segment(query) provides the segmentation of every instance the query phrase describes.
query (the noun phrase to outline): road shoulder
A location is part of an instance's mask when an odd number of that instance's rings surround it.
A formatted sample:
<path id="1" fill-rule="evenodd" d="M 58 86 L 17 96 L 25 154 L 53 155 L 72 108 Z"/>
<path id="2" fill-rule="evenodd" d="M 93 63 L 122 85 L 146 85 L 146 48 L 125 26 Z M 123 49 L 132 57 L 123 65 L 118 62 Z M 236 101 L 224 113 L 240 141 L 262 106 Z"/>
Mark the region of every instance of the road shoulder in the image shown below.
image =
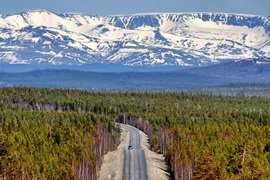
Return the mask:
<path id="1" fill-rule="evenodd" d="M 110 152 L 105 155 L 103 160 L 101 169 L 98 175 L 98 179 L 101 180 L 106 180 L 110 179 L 115 180 L 121 180 L 122 178 L 122 171 L 124 156 L 124 150 L 128 148 L 129 142 L 129 133 L 126 131 L 122 129 L 120 146 L 119 144 L 117 150 Z M 169 174 L 170 173 L 166 172 L 167 167 L 165 163 L 163 155 L 150 151 L 149 147 L 148 138 L 146 134 L 141 131 L 140 130 L 141 148 L 144 150 L 146 159 L 148 174 L 148 179 L 151 180 L 167 180 L 171 178 L 169 178 Z"/>
<path id="2" fill-rule="evenodd" d="M 161 154 L 156 153 L 150 150 L 150 146 L 149 144 L 147 135 L 141 131 L 140 132 L 141 142 L 141 146 L 142 148 L 145 152 L 145 154 L 147 165 L 148 176 L 149 180 L 166 180 L 170 179 L 170 174 L 166 171 L 167 169 L 167 167 L 165 163 L 164 156 Z"/>
<path id="3" fill-rule="evenodd" d="M 129 133 L 126 131 L 122 129 L 121 136 L 121 140 L 120 144 L 117 148 L 117 150 L 113 151 L 110 152 L 105 155 L 102 162 L 102 166 L 101 169 L 98 174 L 98 179 L 101 180 L 106 180 L 110 179 L 115 180 L 121 180 L 122 178 L 122 171 L 124 156 L 123 151 L 128 147 L 129 141 Z"/>

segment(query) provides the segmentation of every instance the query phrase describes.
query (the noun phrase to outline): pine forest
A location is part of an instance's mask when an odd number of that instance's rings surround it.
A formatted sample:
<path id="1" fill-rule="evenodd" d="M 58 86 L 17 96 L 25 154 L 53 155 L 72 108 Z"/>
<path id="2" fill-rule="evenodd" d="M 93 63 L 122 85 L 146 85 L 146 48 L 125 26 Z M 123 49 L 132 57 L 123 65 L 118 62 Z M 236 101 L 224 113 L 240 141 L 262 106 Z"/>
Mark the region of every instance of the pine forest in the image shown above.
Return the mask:
<path id="1" fill-rule="evenodd" d="M 115 149 L 120 142 L 120 136 L 121 130 L 118 123 L 125 123 L 137 127 L 148 135 L 151 150 L 164 154 L 172 179 L 181 180 L 190 179 L 194 180 L 205 179 L 226 179 L 231 180 L 270 179 L 270 100 L 266 98 L 217 96 L 170 92 L 96 92 L 72 89 L 61 89 L 26 87 L 19 86 L 0 88 L 0 179 L 97 179 L 97 172 L 101 166 L 102 158 L 106 153 Z"/>

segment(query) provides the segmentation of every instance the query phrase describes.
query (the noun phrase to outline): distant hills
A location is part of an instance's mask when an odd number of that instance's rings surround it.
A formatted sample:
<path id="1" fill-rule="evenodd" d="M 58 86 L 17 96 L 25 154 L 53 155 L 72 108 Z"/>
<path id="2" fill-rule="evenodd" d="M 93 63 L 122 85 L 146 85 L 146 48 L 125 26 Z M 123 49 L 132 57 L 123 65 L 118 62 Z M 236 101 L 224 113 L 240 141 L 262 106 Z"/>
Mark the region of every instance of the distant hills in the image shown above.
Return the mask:
<path id="1" fill-rule="evenodd" d="M 270 85 L 270 67 L 269 60 L 266 59 L 256 60 L 245 60 L 228 62 L 216 65 L 205 67 L 170 71 L 158 72 L 93 72 L 77 70 L 53 69 L 36 70 L 27 72 L 16 73 L 6 72 L 0 72 L 0 87 L 13 86 L 28 86 L 43 87 L 74 88 L 94 90 L 141 90 L 154 91 L 167 90 L 171 91 L 176 90 L 203 88 L 210 87 L 221 87 L 230 86 L 233 84 Z"/>
<path id="2" fill-rule="evenodd" d="M 232 60 L 242 60 L 250 58 L 266 57 L 270 57 L 270 18 L 261 16 L 218 13 L 157 13 L 109 16 L 104 17 L 98 16 L 79 14 L 57 14 L 47 11 L 32 11 L 9 15 L 0 15 L 0 64 L 60 65 L 105 64 L 122 65 L 126 67 L 136 66 L 143 67 L 155 67 L 159 66 L 164 67 L 180 66 L 187 67 L 199 67 L 222 63 Z"/>
<path id="3" fill-rule="evenodd" d="M 230 79 L 234 79 L 236 81 L 251 83 L 270 83 L 270 59 L 262 58 L 260 59 L 245 60 L 233 61 L 219 64 L 211 66 L 201 68 L 197 68 L 189 69 L 181 71 L 182 72 L 184 72 L 195 75 L 207 75 L 213 77 Z"/>

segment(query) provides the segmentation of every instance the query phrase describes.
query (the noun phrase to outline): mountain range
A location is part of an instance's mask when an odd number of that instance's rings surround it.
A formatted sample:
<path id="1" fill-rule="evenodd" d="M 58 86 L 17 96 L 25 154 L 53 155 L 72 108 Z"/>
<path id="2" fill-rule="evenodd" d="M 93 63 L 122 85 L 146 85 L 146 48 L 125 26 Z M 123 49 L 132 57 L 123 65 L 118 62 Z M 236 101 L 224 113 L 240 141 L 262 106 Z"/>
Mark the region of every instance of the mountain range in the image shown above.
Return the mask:
<path id="1" fill-rule="evenodd" d="M 150 67 L 165 66 L 197 67 L 217 64 L 231 60 L 239 60 L 266 57 L 270 57 L 270 17 L 251 15 L 232 14 L 222 13 L 155 13 L 124 15 L 100 16 L 71 13 L 57 14 L 47 11 L 37 10 L 10 15 L 0 15 L 0 64 L 7 64 L 73 65 L 94 64 L 109 64 L 129 66 L 146 66 Z"/>

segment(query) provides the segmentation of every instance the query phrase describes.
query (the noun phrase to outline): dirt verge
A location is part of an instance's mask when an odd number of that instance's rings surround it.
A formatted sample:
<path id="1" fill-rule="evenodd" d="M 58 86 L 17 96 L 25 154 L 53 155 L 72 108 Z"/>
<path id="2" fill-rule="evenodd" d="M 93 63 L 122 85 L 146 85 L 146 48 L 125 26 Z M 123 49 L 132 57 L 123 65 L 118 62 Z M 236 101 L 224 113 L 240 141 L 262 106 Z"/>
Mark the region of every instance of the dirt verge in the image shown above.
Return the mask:
<path id="1" fill-rule="evenodd" d="M 117 149 L 117 150 L 110 152 L 105 155 L 103 160 L 101 169 L 99 173 L 98 174 L 98 179 L 101 180 L 120 180 L 122 179 L 122 175 L 123 159 L 124 159 L 123 152 L 128 146 L 129 140 L 129 133 L 126 131 L 122 129 L 121 138 L 121 142 Z M 148 175 L 149 180 L 167 180 L 171 178 L 169 178 L 169 174 L 167 171 L 166 173 L 167 167 L 165 163 L 163 155 L 150 151 L 149 148 L 148 138 L 146 134 L 141 131 L 140 132 L 141 144 L 141 148 L 145 151 L 145 155 L 147 163 L 147 167 Z"/>

